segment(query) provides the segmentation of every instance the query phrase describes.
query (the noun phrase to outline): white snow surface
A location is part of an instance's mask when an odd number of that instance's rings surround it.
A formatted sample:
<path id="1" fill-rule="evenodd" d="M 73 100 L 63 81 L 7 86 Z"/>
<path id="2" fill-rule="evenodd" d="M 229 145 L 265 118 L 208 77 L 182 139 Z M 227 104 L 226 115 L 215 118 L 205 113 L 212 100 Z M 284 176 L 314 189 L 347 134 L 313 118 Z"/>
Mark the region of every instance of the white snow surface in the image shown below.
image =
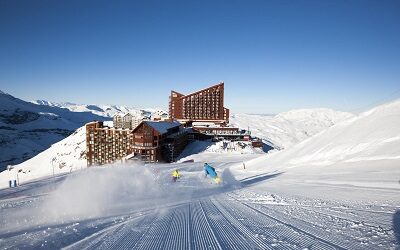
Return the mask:
<path id="1" fill-rule="evenodd" d="M 0 242 L 3 248 L 91 249 L 95 248 L 118 249 L 321 249 L 394 249 L 398 246 L 397 237 L 400 212 L 398 193 L 386 188 L 365 190 L 336 183 L 328 186 L 313 183 L 314 194 L 308 184 L 288 183 L 283 174 L 273 174 L 253 175 L 241 180 L 230 171 L 241 163 L 237 155 L 220 155 L 206 160 L 215 168 L 223 180 L 222 184 L 217 184 L 203 173 L 203 162 L 166 164 L 132 165 L 113 165 L 87 169 L 62 176 L 32 182 L 13 189 L 0 190 Z M 174 169 L 178 169 L 182 177 L 173 183 L 170 175 Z M 321 197 L 314 193 L 318 190 L 327 196 Z"/>
<path id="2" fill-rule="evenodd" d="M 353 117 L 353 114 L 349 113 L 320 108 L 321 109 L 300 109 L 282 113 L 274 116 L 268 115 L 235 114 L 230 117 L 230 125 L 245 129 L 249 128 L 253 136 L 256 136 L 263 139 L 264 142 L 277 149 L 283 149 L 288 148 L 340 122 Z"/>

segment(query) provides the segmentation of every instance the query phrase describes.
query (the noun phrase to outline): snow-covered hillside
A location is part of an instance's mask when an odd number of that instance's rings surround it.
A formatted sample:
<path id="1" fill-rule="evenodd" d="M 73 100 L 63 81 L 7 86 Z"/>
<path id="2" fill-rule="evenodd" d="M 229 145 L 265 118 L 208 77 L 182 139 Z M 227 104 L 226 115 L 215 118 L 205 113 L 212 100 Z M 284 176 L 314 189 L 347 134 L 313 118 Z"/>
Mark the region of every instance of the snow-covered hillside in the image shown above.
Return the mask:
<path id="1" fill-rule="evenodd" d="M 142 109 L 134 107 L 123 106 L 119 105 L 108 105 L 88 104 L 90 105 L 84 104 L 78 104 L 67 102 L 60 103 L 43 100 L 37 100 L 31 102 L 40 105 L 56 107 L 65 108 L 71 111 L 76 112 L 90 112 L 97 115 L 107 117 L 112 117 L 118 113 L 129 113 L 135 116 L 139 116 L 143 115 L 148 116 L 167 116 L 168 114 L 167 112 L 161 109 L 157 108 L 148 108 Z"/>
<path id="2" fill-rule="evenodd" d="M 294 179 L 298 181 L 319 182 L 327 184 L 340 183 L 350 185 L 370 187 L 387 187 L 400 189 L 400 107 L 400 99 L 370 110 L 355 117 L 335 125 L 320 133 L 286 150 L 274 154 L 263 156 L 250 162 L 251 170 L 257 172 L 277 172 L 282 173 L 282 177 Z"/>
<path id="3" fill-rule="evenodd" d="M 226 141 L 213 142 L 210 140 L 205 141 L 195 141 L 188 144 L 181 154 L 175 159 L 179 162 L 183 162 L 196 159 L 196 161 L 200 161 L 207 155 L 212 155 L 216 158 L 220 158 L 225 155 L 228 156 L 239 156 L 236 158 L 243 158 L 247 155 L 255 155 L 264 154 L 263 148 L 254 148 L 251 146 L 251 142 L 247 142 L 237 141 L 236 142 Z M 249 156 L 254 159 L 254 156 Z"/>
<path id="4" fill-rule="evenodd" d="M 278 149 L 285 149 L 304 140 L 326 129 L 331 126 L 349 118 L 353 117 L 353 115 L 349 113 L 336 111 L 329 109 L 300 109 L 282 113 L 275 116 L 252 115 L 246 114 L 235 114 L 231 116 L 230 121 L 231 124 L 240 128 L 245 129 L 249 128 L 253 135 L 262 138 L 264 142 Z"/>
<path id="5" fill-rule="evenodd" d="M 4 171 L 0 173 L 0 188 L 4 188 L 7 187 L 9 179 L 18 179 L 20 183 L 22 183 L 47 176 L 53 175 L 53 169 L 55 175 L 63 173 L 67 173 L 85 168 L 86 168 L 86 157 L 85 153 L 86 147 L 86 143 L 85 139 L 86 133 L 84 126 L 75 131 L 75 132 L 66 138 L 52 145 L 51 147 L 32 158 L 20 164 L 13 166 L 12 171 Z"/>
<path id="6" fill-rule="evenodd" d="M 67 109 L 55 107 L 39 105 L 24 101 L 2 92 L 0 94 L 0 171 L 5 169 L 8 164 L 14 165 L 24 161 L 32 157 L 46 149 L 51 145 L 63 139 L 87 122 L 94 120 L 103 120 L 107 118 L 96 115 L 90 112 L 72 112 Z"/>

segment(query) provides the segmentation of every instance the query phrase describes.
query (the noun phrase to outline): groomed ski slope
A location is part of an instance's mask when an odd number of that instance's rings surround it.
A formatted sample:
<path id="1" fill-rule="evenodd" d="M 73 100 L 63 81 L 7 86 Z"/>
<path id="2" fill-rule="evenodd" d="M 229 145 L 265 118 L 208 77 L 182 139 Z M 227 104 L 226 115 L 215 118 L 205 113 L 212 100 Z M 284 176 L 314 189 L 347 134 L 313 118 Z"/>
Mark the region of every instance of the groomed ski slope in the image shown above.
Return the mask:
<path id="1" fill-rule="evenodd" d="M 202 170 L 203 162 L 191 163 L 137 166 L 129 167 L 118 166 L 88 170 L 28 184 L 29 188 L 22 187 L 0 190 L 0 221 L 2 225 L 0 232 L 0 246 L 4 249 L 10 248 L 121 249 L 396 249 L 396 229 L 393 222 L 399 217 L 398 190 L 386 189 L 365 190 L 343 186 L 323 187 L 326 193 L 344 188 L 357 192 L 368 192 L 374 197 L 382 197 L 380 201 L 369 201 L 365 199 L 348 200 L 344 197 L 334 197 L 330 199 L 315 198 L 311 195 L 293 196 L 287 190 L 294 188 L 303 189 L 300 185 L 285 189 L 285 185 L 268 188 L 268 182 L 277 182 L 281 176 L 278 172 L 249 177 L 240 181 L 235 180 L 228 168 L 242 163 L 224 160 L 211 162 L 225 181 L 222 185 L 216 185 L 209 179 L 205 178 Z M 176 167 L 181 173 L 183 177 L 173 184 L 170 175 Z"/>

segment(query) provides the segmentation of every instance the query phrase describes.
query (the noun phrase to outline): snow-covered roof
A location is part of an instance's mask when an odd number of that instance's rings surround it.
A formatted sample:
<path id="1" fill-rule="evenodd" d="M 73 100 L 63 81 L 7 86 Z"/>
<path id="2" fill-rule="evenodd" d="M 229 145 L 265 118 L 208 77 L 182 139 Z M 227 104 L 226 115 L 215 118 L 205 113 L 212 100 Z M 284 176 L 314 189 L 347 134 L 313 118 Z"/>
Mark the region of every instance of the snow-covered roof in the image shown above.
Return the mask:
<path id="1" fill-rule="evenodd" d="M 181 125 L 180 123 L 175 121 L 173 122 L 168 122 L 162 121 L 158 122 L 152 121 L 145 121 L 143 122 L 147 124 L 156 130 L 160 133 L 162 134 L 167 133 L 168 130 L 172 128 L 177 127 Z"/>

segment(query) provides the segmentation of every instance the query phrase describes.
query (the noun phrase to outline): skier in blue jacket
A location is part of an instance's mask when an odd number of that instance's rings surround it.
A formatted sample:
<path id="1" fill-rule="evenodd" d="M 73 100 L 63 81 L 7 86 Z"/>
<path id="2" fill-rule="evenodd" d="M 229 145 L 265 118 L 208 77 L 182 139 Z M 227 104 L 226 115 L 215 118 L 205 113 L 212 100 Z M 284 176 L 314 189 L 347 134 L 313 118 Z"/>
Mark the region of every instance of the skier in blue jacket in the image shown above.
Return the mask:
<path id="1" fill-rule="evenodd" d="M 218 176 L 215 170 L 215 168 L 214 168 L 210 165 L 206 163 L 204 165 L 204 170 L 207 178 L 207 174 L 208 175 L 213 179 L 214 179 L 216 183 L 219 183 L 220 182 L 220 178 Z"/>

